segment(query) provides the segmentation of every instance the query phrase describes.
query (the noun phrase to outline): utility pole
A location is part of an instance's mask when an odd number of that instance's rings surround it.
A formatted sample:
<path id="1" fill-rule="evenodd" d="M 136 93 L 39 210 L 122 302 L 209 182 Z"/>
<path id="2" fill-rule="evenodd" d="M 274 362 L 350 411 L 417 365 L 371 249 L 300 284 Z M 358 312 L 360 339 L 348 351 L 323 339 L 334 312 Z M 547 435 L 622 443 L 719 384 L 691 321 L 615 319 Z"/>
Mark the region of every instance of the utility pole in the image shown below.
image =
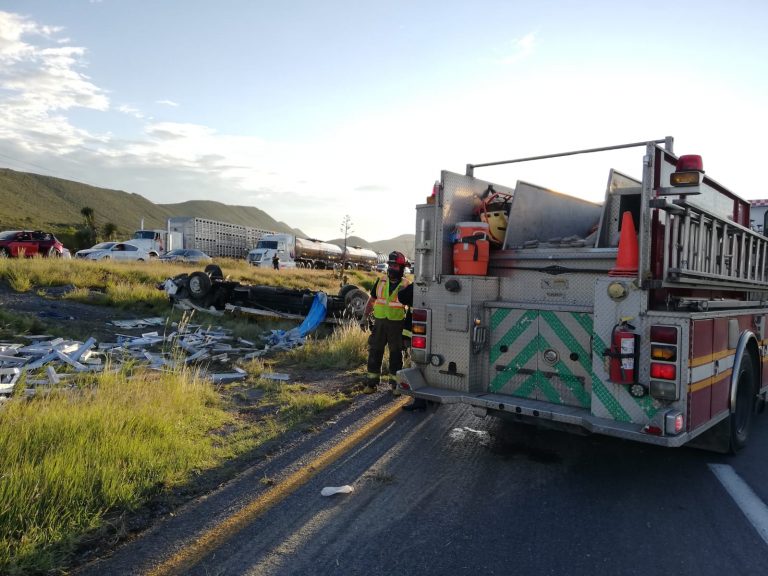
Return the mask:
<path id="1" fill-rule="evenodd" d="M 344 241 L 344 249 L 342 261 L 342 271 L 346 270 L 347 264 L 347 240 L 349 235 L 353 230 L 353 226 L 351 218 L 348 214 L 344 216 L 341 225 L 341 232 L 343 233 Z"/>

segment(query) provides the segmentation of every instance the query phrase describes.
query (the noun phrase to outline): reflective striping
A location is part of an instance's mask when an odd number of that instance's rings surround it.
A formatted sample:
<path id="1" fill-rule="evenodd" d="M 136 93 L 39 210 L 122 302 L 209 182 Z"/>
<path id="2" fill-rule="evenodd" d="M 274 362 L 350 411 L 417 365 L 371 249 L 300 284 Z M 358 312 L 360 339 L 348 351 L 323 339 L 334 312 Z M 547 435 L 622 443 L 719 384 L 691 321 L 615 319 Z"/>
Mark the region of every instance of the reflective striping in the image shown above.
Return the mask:
<path id="1" fill-rule="evenodd" d="M 693 368 L 701 366 L 705 364 L 714 362 L 730 356 L 734 356 L 736 350 L 727 349 L 722 351 L 693 358 L 689 359 L 689 367 Z"/>
<path id="2" fill-rule="evenodd" d="M 688 388 L 689 392 L 695 392 L 714 385 L 723 380 L 730 379 L 733 371 L 730 369 L 718 373 L 716 376 L 712 376 L 696 382 L 691 383 Z"/>
<path id="3" fill-rule="evenodd" d="M 695 383 L 715 375 L 715 362 L 711 362 L 690 369 L 690 375 L 689 380 Z M 731 351 L 729 355 L 720 359 L 718 362 L 718 369 L 717 374 L 733 368 L 735 357 L 735 353 Z"/>
<path id="4" fill-rule="evenodd" d="M 535 311 L 528 311 L 519 319 L 512 329 L 507 332 L 499 341 L 495 343 L 490 352 L 490 359 L 492 366 L 496 363 L 501 355 L 500 348 L 505 345 L 509 345 L 516 341 L 531 325 L 536 319 L 536 315 Z M 498 315 L 494 312 L 492 326 L 493 329 L 498 329 L 512 312 L 512 309 L 506 309 L 504 315 Z"/>
<path id="5" fill-rule="evenodd" d="M 625 422 L 630 422 L 631 418 L 618 401 L 601 381 L 595 376 L 592 383 L 592 391 L 611 414 L 615 420 Z"/>

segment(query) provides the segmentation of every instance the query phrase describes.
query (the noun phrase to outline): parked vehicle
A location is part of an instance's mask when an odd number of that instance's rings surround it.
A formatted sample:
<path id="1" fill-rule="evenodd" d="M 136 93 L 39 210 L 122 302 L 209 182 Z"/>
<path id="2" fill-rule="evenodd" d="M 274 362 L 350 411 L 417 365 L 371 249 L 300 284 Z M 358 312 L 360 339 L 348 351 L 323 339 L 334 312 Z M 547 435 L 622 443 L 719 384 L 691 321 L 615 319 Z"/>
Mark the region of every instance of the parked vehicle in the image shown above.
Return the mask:
<path id="1" fill-rule="evenodd" d="M 5 231 L 0 233 L 0 257 L 32 257 L 37 255 L 48 257 L 61 257 L 64 250 L 63 244 L 51 233 L 40 231 L 23 231 Z"/>
<path id="2" fill-rule="evenodd" d="M 385 261 L 384 263 L 380 263 L 376 264 L 375 268 L 375 272 L 386 273 L 388 268 L 388 265 Z"/>
<path id="3" fill-rule="evenodd" d="M 159 257 L 161 261 L 195 263 L 211 263 L 213 259 L 202 251 L 193 249 L 173 249 Z"/>
<path id="4" fill-rule="evenodd" d="M 156 257 L 176 249 L 190 249 L 199 250 L 213 257 L 245 258 L 250 248 L 254 247 L 262 236 L 273 232 L 258 228 L 193 217 L 173 217 L 167 220 L 167 229 L 142 229 L 134 232 L 131 242 L 143 246 Z"/>
<path id="5" fill-rule="evenodd" d="M 495 416 L 545 427 L 599 434 L 667 447 L 690 445 L 719 452 L 736 452 L 748 442 L 752 420 L 768 403 L 768 366 L 765 346 L 768 330 L 768 238 L 750 229 L 750 204 L 705 174 L 701 157 L 696 155 L 674 156 L 671 137 L 665 139 L 512 160 L 518 178 L 526 178 L 527 161 L 535 160 L 538 169 L 547 158 L 591 154 L 590 166 L 598 153 L 639 148 L 635 177 L 610 169 L 602 205 L 518 180 L 513 188 L 475 178 L 474 171 L 487 164 L 468 165 L 465 175 L 443 171 L 426 203 L 416 206 L 417 236 L 411 354 L 412 366 L 397 373 L 402 392 L 437 403 L 460 403 L 471 407 L 476 416 Z M 484 214 L 482 199 L 490 197 L 512 200 L 506 216 L 503 206 Z M 489 229 L 500 233 L 497 249 L 489 249 Z"/>
<path id="6" fill-rule="evenodd" d="M 75 257 L 91 260 L 107 260 L 111 259 L 123 261 L 147 261 L 155 257 L 147 251 L 145 247 L 136 245 L 130 242 L 105 242 L 107 243 L 98 244 L 92 248 L 77 252 Z"/>
<path id="7" fill-rule="evenodd" d="M 89 255 L 95 252 L 99 252 L 100 253 L 106 250 L 108 250 L 118 242 L 103 242 L 95 245 L 90 248 L 77 251 L 75 254 L 75 258 L 81 259 L 85 259 Z"/>

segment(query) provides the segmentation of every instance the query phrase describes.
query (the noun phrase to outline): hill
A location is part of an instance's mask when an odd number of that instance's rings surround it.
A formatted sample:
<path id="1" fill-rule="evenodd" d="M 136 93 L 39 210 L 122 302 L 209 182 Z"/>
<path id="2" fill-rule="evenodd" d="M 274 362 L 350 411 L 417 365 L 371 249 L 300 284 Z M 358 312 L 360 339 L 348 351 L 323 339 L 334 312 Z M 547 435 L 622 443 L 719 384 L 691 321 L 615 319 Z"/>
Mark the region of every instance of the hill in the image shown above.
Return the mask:
<path id="1" fill-rule="evenodd" d="M 143 223 L 145 228 L 165 228 L 167 218 L 185 216 L 198 217 L 306 237 L 302 231 L 275 219 L 257 207 L 229 205 L 218 202 L 201 200 L 170 204 L 155 204 L 138 194 L 98 187 L 59 178 L 0 168 L 0 230 L 23 228 L 49 230 L 57 234 L 68 246 L 73 240 L 75 231 L 83 222 L 82 207 L 93 208 L 97 228 L 109 222 L 117 226 L 117 235 L 127 237 Z M 393 250 L 398 250 L 410 256 L 413 252 L 414 235 L 405 235 L 397 238 L 370 243 L 359 237 L 348 237 L 348 243 L 353 246 L 359 246 L 386 253 Z M 343 245 L 343 238 L 332 242 Z"/>

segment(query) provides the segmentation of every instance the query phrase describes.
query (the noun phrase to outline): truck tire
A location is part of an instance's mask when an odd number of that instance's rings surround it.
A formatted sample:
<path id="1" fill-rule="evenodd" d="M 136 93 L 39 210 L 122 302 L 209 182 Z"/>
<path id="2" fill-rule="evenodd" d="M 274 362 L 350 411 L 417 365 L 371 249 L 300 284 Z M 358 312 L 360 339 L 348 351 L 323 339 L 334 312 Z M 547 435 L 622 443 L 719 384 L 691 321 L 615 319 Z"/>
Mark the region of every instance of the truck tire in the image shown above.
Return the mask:
<path id="1" fill-rule="evenodd" d="M 205 267 L 204 272 L 212 279 L 224 280 L 223 272 L 219 266 L 215 264 L 210 264 Z"/>
<path id="2" fill-rule="evenodd" d="M 344 297 L 345 315 L 362 321 L 368 300 L 368 294 L 359 288 L 354 288 L 346 293 Z"/>
<path id="3" fill-rule="evenodd" d="M 196 271 L 189 276 L 187 284 L 190 295 L 194 299 L 202 299 L 209 293 L 212 285 L 209 276 L 204 272 Z"/>
<path id="4" fill-rule="evenodd" d="M 354 285 L 347 284 L 343 286 L 342 286 L 340 290 L 339 291 L 338 296 L 343 299 L 344 299 L 347 294 L 353 290 L 358 289 L 360 289 L 358 287 Z"/>
<path id="5" fill-rule="evenodd" d="M 755 406 L 755 397 L 756 391 L 755 386 L 756 380 L 754 372 L 754 364 L 750 353 L 746 351 L 741 360 L 737 375 L 736 383 L 735 408 L 730 416 L 730 451 L 733 455 L 747 445 Z"/>
<path id="6" fill-rule="evenodd" d="M 10 256 L 9 251 L 5 248 L 0 248 L 0 258 L 7 258 Z"/>

